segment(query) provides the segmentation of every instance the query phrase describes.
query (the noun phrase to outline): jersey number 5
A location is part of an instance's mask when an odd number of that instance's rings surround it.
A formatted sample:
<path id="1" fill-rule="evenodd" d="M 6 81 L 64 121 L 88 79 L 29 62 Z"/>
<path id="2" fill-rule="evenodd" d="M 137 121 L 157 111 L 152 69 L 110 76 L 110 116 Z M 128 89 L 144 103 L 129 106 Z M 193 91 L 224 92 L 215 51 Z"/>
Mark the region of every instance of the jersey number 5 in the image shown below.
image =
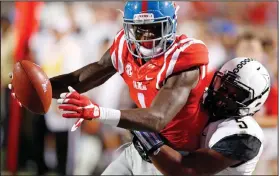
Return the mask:
<path id="1" fill-rule="evenodd" d="M 240 119 L 237 118 L 235 119 L 237 123 L 240 123 L 239 126 L 241 129 L 245 129 L 248 128 L 247 124 L 243 121 Z"/>

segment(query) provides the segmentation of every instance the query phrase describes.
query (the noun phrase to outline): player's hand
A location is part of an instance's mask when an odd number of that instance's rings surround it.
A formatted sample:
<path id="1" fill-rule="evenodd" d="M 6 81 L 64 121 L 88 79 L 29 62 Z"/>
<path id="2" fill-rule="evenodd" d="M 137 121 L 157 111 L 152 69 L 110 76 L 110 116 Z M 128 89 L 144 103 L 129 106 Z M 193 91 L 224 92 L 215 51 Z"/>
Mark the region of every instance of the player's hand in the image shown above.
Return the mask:
<path id="1" fill-rule="evenodd" d="M 150 132 L 132 131 L 131 132 L 137 139 L 140 143 L 146 153 L 149 155 L 153 153 L 163 145 L 165 144 L 158 133 Z"/>
<path id="2" fill-rule="evenodd" d="M 81 95 L 71 87 L 68 87 L 69 91 L 70 92 L 64 93 L 63 92 L 60 96 L 60 99 L 57 100 L 58 103 L 63 105 L 58 106 L 60 107 L 58 108 L 63 111 L 63 112 L 62 116 L 66 118 L 80 118 L 88 120 L 96 119 L 100 117 L 100 109 L 98 105 L 92 102 L 91 101 L 89 98 L 83 95 Z"/>
<path id="3" fill-rule="evenodd" d="M 13 87 L 11 82 L 9 85 L 8 83 L 8 87 L 11 91 L 11 95 L 16 101 L 19 106 L 22 107 L 22 105 L 17 98 L 15 93 L 14 92 Z M 13 78 L 13 74 L 11 73 L 9 73 L 9 77 L 10 77 L 12 81 Z"/>

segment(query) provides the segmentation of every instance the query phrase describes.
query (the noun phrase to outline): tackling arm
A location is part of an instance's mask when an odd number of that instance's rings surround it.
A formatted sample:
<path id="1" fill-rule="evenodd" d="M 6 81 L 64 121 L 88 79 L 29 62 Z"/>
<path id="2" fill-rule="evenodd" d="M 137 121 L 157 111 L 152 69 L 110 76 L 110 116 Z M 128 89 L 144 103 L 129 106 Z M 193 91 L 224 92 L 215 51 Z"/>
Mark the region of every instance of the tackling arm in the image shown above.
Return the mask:
<path id="1" fill-rule="evenodd" d="M 126 110 L 121 110 L 121 115 L 118 127 L 129 129 L 145 131 L 156 131 L 158 132 L 164 128 L 172 119 L 183 107 L 186 103 L 191 90 L 197 83 L 199 79 L 199 68 L 193 68 L 193 69 L 183 72 L 178 75 L 172 76 L 160 90 L 152 103 L 151 108 L 142 108 Z"/>
<path id="2" fill-rule="evenodd" d="M 223 170 L 228 167 L 236 164 L 240 162 L 235 160 L 230 159 L 215 151 L 216 150 L 202 148 L 195 151 L 186 156 L 183 156 L 178 152 L 171 148 L 166 145 L 164 145 L 160 148 L 160 152 L 156 155 L 151 155 L 150 157 L 153 163 L 159 171 L 166 175 L 200 175 L 205 174 L 209 175 L 215 174 Z"/>
<path id="3" fill-rule="evenodd" d="M 259 133 L 259 139 L 255 133 L 253 135 L 245 133 L 239 129 L 237 129 L 236 133 L 229 135 L 223 137 L 216 142 L 216 136 L 224 135 L 224 130 L 227 131 L 227 129 L 231 129 L 234 127 L 230 126 L 228 127 L 223 124 L 218 131 L 218 128 L 210 139 L 209 142 L 209 148 L 202 148 L 190 153 L 189 155 L 183 156 L 178 152 L 166 145 L 162 145 L 162 141 L 159 135 L 143 132 L 134 132 L 135 135 L 140 142 L 140 143 L 146 151 L 155 166 L 165 175 L 195 175 L 210 174 L 210 175 L 218 173 L 227 168 L 232 166 L 236 167 L 253 159 L 258 156 L 261 151 L 262 146 L 260 131 Z M 153 153 L 152 151 L 158 151 Z"/>
<path id="4" fill-rule="evenodd" d="M 97 62 L 90 64 L 75 71 L 67 74 L 65 74 L 50 78 L 50 80 L 52 87 L 53 94 L 53 98 L 59 98 L 60 94 L 67 91 L 69 86 L 73 87 L 76 90 L 81 93 L 83 93 L 89 90 L 102 84 L 107 80 L 113 75 L 117 72 L 116 71 L 113 67 L 109 50 L 107 50 L 105 54 L 104 54 L 99 62 Z"/>

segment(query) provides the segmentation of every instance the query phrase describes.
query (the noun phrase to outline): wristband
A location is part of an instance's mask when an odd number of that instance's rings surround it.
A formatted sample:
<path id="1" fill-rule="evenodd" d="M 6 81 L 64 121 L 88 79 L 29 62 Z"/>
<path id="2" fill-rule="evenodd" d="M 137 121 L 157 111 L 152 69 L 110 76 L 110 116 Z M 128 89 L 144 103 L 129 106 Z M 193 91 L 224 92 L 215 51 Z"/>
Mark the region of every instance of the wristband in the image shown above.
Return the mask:
<path id="1" fill-rule="evenodd" d="M 146 132 L 136 131 L 132 131 L 132 135 L 133 133 L 139 141 L 143 148 L 146 152 L 148 155 L 153 154 L 153 152 L 157 153 L 154 151 L 160 152 L 157 149 L 161 147 L 164 143 L 161 139 L 159 135 L 159 134 L 152 132 Z"/>
<path id="2" fill-rule="evenodd" d="M 111 109 L 109 108 L 105 108 L 99 107 L 100 111 L 100 115 L 99 119 L 102 123 L 110 125 L 114 127 L 118 127 L 117 126 L 120 120 L 121 114 L 120 110 Z"/>

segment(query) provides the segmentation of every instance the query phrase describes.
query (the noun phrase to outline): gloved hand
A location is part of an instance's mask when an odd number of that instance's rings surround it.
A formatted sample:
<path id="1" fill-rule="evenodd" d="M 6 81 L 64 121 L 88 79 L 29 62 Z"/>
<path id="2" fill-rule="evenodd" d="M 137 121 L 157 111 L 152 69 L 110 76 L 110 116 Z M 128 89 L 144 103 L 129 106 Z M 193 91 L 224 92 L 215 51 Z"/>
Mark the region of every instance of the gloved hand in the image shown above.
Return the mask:
<path id="1" fill-rule="evenodd" d="M 80 127 L 84 119 L 89 120 L 100 117 L 100 109 L 98 105 L 97 104 L 93 104 L 90 99 L 83 95 L 81 95 L 71 87 L 70 86 L 68 87 L 69 91 L 68 93 L 62 93 L 57 101 L 60 104 L 64 104 L 59 106 L 59 109 L 63 110 L 65 112 L 61 115 L 66 118 L 79 118 L 81 119 L 77 120 L 71 129 L 71 131 L 75 131 L 78 127 Z"/>
<path id="2" fill-rule="evenodd" d="M 11 94 L 12 96 L 16 101 L 19 106 L 22 107 L 22 105 L 17 98 L 15 93 L 14 92 L 13 87 L 11 82 L 9 85 L 8 83 L 8 88 L 11 90 Z M 9 77 L 11 78 L 11 81 L 12 83 L 13 75 L 12 73 L 9 73 Z"/>
<path id="3" fill-rule="evenodd" d="M 58 108 L 65 112 L 63 112 L 62 116 L 66 118 L 82 118 L 88 120 L 96 119 L 100 117 L 100 107 L 96 104 L 92 102 L 89 98 L 83 95 L 81 95 L 71 87 L 70 86 L 68 87 L 69 91 L 68 93 L 63 93 L 60 95 L 60 99 L 56 100 L 59 104 L 63 104 L 59 106 L 60 107 Z"/>
<path id="4" fill-rule="evenodd" d="M 112 109 L 99 107 L 96 103 L 92 102 L 89 98 L 83 95 L 81 95 L 71 87 L 68 87 L 69 91 L 70 92 L 60 94 L 60 99 L 57 100 L 58 103 L 61 104 L 58 108 L 65 112 L 63 112 L 62 116 L 66 118 L 80 118 L 75 124 L 72 128 L 71 131 L 75 131 L 81 124 L 84 119 L 89 120 L 96 119 L 105 124 L 107 124 L 116 127 L 120 121 L 121 113 L 119 110 Z"/>
<path id="5" fill-rule="evenodd" d="M 158 133 L 150 132 L 132 131 L 131 132 L 137 139 L 140 143 L 143 149 L 147 154 L 147 155 L 154 154 L 154 152 L 158 151 L 158 150 L 164 143 L 162 139 L 161 138 Z"/>

